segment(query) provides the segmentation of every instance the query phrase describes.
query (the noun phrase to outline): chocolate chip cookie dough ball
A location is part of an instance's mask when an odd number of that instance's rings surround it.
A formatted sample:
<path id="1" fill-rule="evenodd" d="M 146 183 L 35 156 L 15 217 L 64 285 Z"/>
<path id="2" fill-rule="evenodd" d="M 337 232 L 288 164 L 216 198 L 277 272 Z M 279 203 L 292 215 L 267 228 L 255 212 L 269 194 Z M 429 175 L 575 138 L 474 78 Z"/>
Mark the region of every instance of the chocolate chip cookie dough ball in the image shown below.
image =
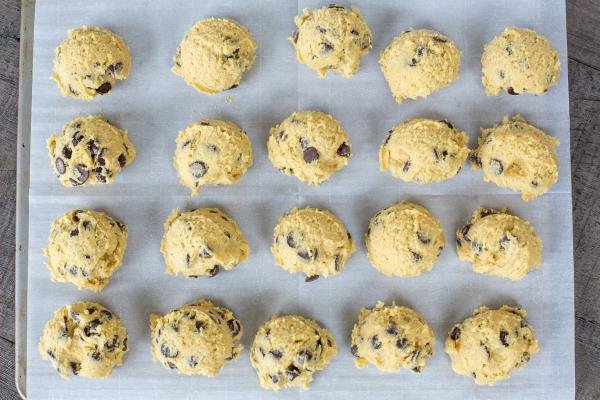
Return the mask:
<path id="1" fill-rule="evenodd" d="M 471 221 L 461 229 L 456 232 L 458 256 L 461 260 L 471 262 L 475 272 L 517 280 L 523 279 L 528 273 L 539 267 L 542 257 L 542 242 L 535 232 L 532 226 L 526 221 L 508 213 L 506 208 L 499 210 L 487 208 L 480 208 L 474 212 Z"/>
<path id="2" fill-rule="evenodd" d="M 280 218 L 274 230 L 274 237 L 271 251 L 275 259 L 275 263 L 291 273 L 301 272 L 306 275 L 306 281 L 312 281 L 322 276 L 326 277 L 336 274 L 344 268 L 347 261 L 355 249 L 354 243 L 344 224 L 331 212 L 310 207 L 302 209 L 295 208 Z"/>
<path id="3" fill-rule="evenodd" d="M 329 70 L 340 73 L 345 77 L 350 77 L 359 70 L 361 58 L 368 54 L 371 44 L 371 33 L 366 22 L 358 9 L 354 7 L 348 9 L 340 5 L 333 4 L 314 10 L 304 9 L 303 14 L 294 18 L 297 28 L 290 39 L 295 48 L 298 61 L 317 71 L 320 77 L 325 77 Z"/>
<path id="4" fill-rule="evenodd" d="M 504 117 L 502 123 L 497 124 L 490 128 L 482 128 L 478 143 L 478 148 L 471 153 L 471 167 L 483 170 L 483 177 L 486 182 L 492 182 L 501 187 L 505 187 L 521 193 L 523 201 L 530 201 L 547 192 L 558 181 L 559 160 L 555 149 L 560 142 L 529 123 L 518 114 L 512 118 Z"/>
<path id="5" fill-rule="evenodd" d="M 325 369 L 337 352 L 337 345 L 331 333 L 314 321 L 297 315 L 288 315 L 274 318 L 262 325 L 256 335 L 250 353 L 250 358 L 252 365 L 256 370 L 261 386 L 265 389 L 277 391 L 283 388 L 296 387 L 308 388 L 316 372 Z"/>
<path id="6" fill-rule="evenodd" d="M 68 187 L 112 182 L 123 168 L 132 163 L 136 155 L 135 147 L 128 138 L 127 131 L 119 129 L 100 116 L 88 116 L 74 119 L 63 127 L 62 133 L 50 137 L 47 141 L 47 146 L 52 168 L 62 184 Z"/>
<path id="7" fill-rule="evenodd" d="M 188 212 L 181 212 L 176 209 L 169 216 L 164 225 L 164 233 L 161 244 L 161 251 L 164 257 L 167 274 L 182 275 L 192 278 L 203 276 L 213 277 L 221 270 L 231 270 L 241 262 L 247 260 L 250 252 L 248 243 L 234 220 L 217 208 L 201 208 Z"/>
<path id="8" fill-rule="evenodd" d="M 89 378 L 104 378 L 110 375 L 114 367 L 122 365 L 124 356 L 128 350 L 127 343 L 127 333 L 119 318 L 100 304 L 82 301 L 58 309 L 51 320 L 45 325 L 38 349 L 44 360 L 50 360 L 57 371 L 62 377 L 68 379 L 72 375 L 77 375 Z"/>
<path id="9" fill-rule="evenodd" d="M 209 377 L 217 376 L 226 364 L 239 357 L 243 347 L 239 342 L 242 335 L 242 326 L 229 309 L 216 306 L 209 300 L 200 300 L 184 305 L 163 316 L 150 314 L 151 348 L 153 359 L 168 369 L 173 369 L 184 375 L 203 375 Z"/>
<path id="10" fill-rule="evenodd" d="M 444 181 L 458 174 L 469 154 L 467 134 L 457 129 L 450 123 L 444 120 L 437 121 L 428 119 L 411 119 L 400 124 L 390 130 L 389 135 L 385 142 L 380 148 L 379 155 L 380 171 L 390 171 L 393 176 L 407 182 L 427 183 Z"/>
<path id="11" fill-rule="evenodd" d="M 512 372 L 523 368 L 540 349 L 533 328 L 529 326 L 525 319 L 526 314 L 525 310 L 504 305 L 499 310 L 491 310 L 483 306 L 474 311 L 473 316 L 454 326 L 449 333 L 446 340 L 445 349 L 451 360 L 453 370 L 458 374 L 472 377 L 478 385 L 492 385 L 501 380 L 509 378 Z"/>
<path id="12" fill-rule="evenodd" d="M 405 31 L 395 38 L 381 54 L 379 62 L 385 78 L 396 101 L 400 103 L 406 99 L 415 99 L 428 96 L 458 79 L 461 53 L 452 40 L 440 33 L 432 30 L 421 29 Z"/>
<path id="13" fill-rule="evenodd" d="M 268 140 L 268 154 L 273 166 L 286 175 L 294 176 L 304 182 L 314 185 L 319 185 L 328 179 L 332 174 L 346 166 L 351 155 L 351 142 L 341 124 L 330 115 L 316 111 L 294 112 L 280 124 L 272 128 Z"/>
<path id="14" fill-rule="evenodd" d="M 44 251 L 47 260 L 46 264 L 51 273 L 51 279 L 55 282 L 71 282 L 80 289 L 89 289 L 95 292 L 101 291 L 108 282 L 112 274 L 121 266 L 127 243 L 127 227 L 104 213 L 90 210 L 74 210 L 66 213 L 52 222 L 48 244 Z"/>
<path id="15" fill-rule="evenodd" d="M 68 36 L 55 50 L 54 68 L 52 77 L 57 83 L 63 95 L 79 99 L 88 100 L 92 99 L 98 95 L 108 94 L 118 80 L 126 79 L 130 72 L 132 61 L 129 48 L 123 39 L 118 35 L 106 29 L 99 27 L 84 26 L 69 31 Z"/>
<path id="16" fill-rule="evenodd" d="M 438 221 L 425 207 L 406 201 L 389 206 L 380 211 L 371 219 L 365 238 L 368 256 L 373 267 L 389 277 L 394 276 L 406 277 L 417 276 L 431 269 L 438 258 L 445 245 L 444 233 Z"/>
<path id="17" fill-rule="evenodd" d="M 177 50 L 173 59 L 174 63 L 172 70 L 174 74 L 182 77 L 186 83 L 200 92 L 211 95 L 229 89 L 233 89 L 239 85 L 244 73 L 252 67 L 255 60 L 257 47 L 249 31 L 243 26 L 233 20 L 209 18 L 199 21 L 187 31 Z"/>
<path id="18" fill-rule="evenodd" d="M 483 73 L 482 80 L 487 95 L 493 96 L 505 91 L 511 95 L 517 95 L 523 93 L 531 93 L 537 95 L 543 95 L 551 87 L 557 84 L 560 73 L 560 62 L 557 52 L 546 38 L 532 30 L 523 28 L 507 27 L 502 33 L 485 45 L 481 60 Z"/>

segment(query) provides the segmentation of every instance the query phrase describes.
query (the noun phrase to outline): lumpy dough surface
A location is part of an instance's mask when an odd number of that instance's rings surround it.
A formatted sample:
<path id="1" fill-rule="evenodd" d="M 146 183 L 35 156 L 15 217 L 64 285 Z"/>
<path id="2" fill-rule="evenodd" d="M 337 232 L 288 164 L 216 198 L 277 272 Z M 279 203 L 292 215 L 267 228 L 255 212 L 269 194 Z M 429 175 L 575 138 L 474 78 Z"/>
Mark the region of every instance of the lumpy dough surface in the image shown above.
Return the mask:
<path id="1" fill-rule="evenodd" d="M 54 68 L 52 77 L 57 83 L 59 88 L 63 95 L 79 99 L 89 100 L 97 96 L 109 93 L 117 81 L 128 78 L 132 62 L 129 48 L 123 39 L 118 35 L 104 28 L 84 26 L 69 31 L 68 36 L 55 50 Z"/>
<path id="2" fill-rule="evenodd" d="M 240 84 L 243 74 L 253 66 L 255 60 L 257 47 L 249 31 L 242 25 L 232 20 L 211 18 L 201 20 L 188 30 L 180 44 L 174 57 L 173 73 L 183 78 L 188 85 L 205 94 L 213 94 L 236 87 Z"/>
<path id="3" fill-rule="evenodd" d="M 112 274 L 121 266 L 127 243 L 127 227 L 104 213 L 90 210 L 73 210 L 64 214 L 52 223 L 50 231 L 49 241 L 44 253 L 47 258 L 47 266 L 51 273 L 51 279 L 55 282 L 71 282 L 80 289 L 89 289 L 95 292 L 101 291 L 108 282 Z"/>
<path id="4" fill-rule="evenodd" d="M 329 178 L 332 174 L 346 166 L 351 155 L 351 142 L 341 124 L 330 115 L 315 111 L 294 112 L 280 124 L 271 129 L 268 141 L 268 154 L 273 166 L 286 175 L 294 176 L 304 182 L 314 185 L 318 185 Z"/>
<path id="5" fill-rule="evenodd" d="M 295 23 L 298 28 L 292 35 L 291 40 L 295 48 L 298 61 L 317 71 L 320 77 L 325 77 L 329 70 L 340 73 L 345 77 L 350 77 L 359 70 L 361 58 L 368 54 L 371 44 L 371 32 L 366 22 L 358 9 L 354 7 L 349 9 L 339 5 L 332 4 L 315 10 L 303 9 L 303 15 L 295 17 Z"/>
<path id="6" fill-rule="evenodd" d="M 277 391 L 283 388 L 294 387 L 301 387 L 307 389 L 317 371 L 325 369 L 337 352 L 337 345 L 331 333 L 312 320 L 294 315 L 288 315 L 274 318 L 262 325 L 256 335 L 250 353 L 251 364 L 256 370 L 260 383 L 263 388 Z"/>
<path id="7" fill-rule="evenodd" d="M 487 208 L 480 208 L 474 212 L 472 219 L 461 229 L 456 232 L 458 256 L 461 260 L 471 262 L 475 272 L 508 278 L 512 280 L 520 280 L 533 270 L 539 267 L 542 257 L 542 243 L 531 225 L 526 221 L 508 213 L 506 208 L 499 210 Z"/>
<path id="8" fill-rule="evenodd" d="M 482 66 L 482 82 L 488 95 L 497 95 L 504 90 L 513 96 L 523 93 L 531 93 L 537 95 L 542 95 L 552 86 L 557 84 L 560 73 L 560 63 L 558 55 L 550 42 L 544 37 L 532 30 L 513 27 L 507 27 L 502 33 L 485 45 L 481 60 Z"/>
<path id="9" fill-rule="evenodd" d="M 469 154 L 469 149 L 467 148 L 468 136 L 445 120 L 411 119 L 398 125 L 391 130 L 387 139 L 381 147 L 379 153 L 380 171 L 389 171 L 395 177 L 405 181 L 420 183 L 427 183 L 444 181 L 458 174 Z"/>
<path id="10" fill-rule="evenodd" d="M 539 350 L 539 346 L 533 329 L 525 320 L 526 314 L 525 310 L 504 305 L 499 310 L 491 310 L 484 306 L 474 311 L 473 316 L 454 326 L 446 339 L 445 349 L 451 360 L 453 370 L 458 374 L 472 377 L 477 385 L 492 385 L 501 380 L 509 378 L 513 371 L 522 369 Z"/>
<path id="11" fill-rule="evenodd" d="M 231 122 L 218 120 L 201 120 L 190 125 L 180 132 L 176 140 L 176 149 L 174 155 L 173 164 L 178 173 L 181 183 L 191 189 L 193 195 L 198 193 L 203 185 L 230 185 L 238 182 L 253 163 L 253 155 L 251 143 L 246 133 L 241 130 L 237 125 Z"/>
<path id="12" fill-rule="evenodd" d="M 194 278 L 201 276 L 214 277 L 220 270 L 231 270 L 241 262 L 247 260 L 250 252 L 248 243 L 235 221 L 230 217 L 217 208 L 201 208 L 188 212 L 181 212 L 176 209 L 170 214 L 165 223 L 161 247 L 166 266 L 166 273 Z"/>
<path id="13" fill-rule="evenodd" d="M 371 220 L 365 238 L 368 256 L 371 263 L 376 269 L 388 276 L 397 276 L 404 277 L 417 276 L 431 269 L 438 258 L 445 245 L 444 233 L 438 221 L 425 207 L 407 201 L 403 201 L 380 210 Z"/>
<path id="14" fill-rule="evenodd" d="M 229 309 L 217 306 L 207 300 L 200 300 L 184 305 L 163 316 L 150 314 L 151 348 L 153 359 L 161 364 L 166 368 L 175 370 L 179 373 L 187 375 L 203 375 L 209 377 L 217 376 L 226 364 L 239 357 L 243 347 L 239 342 L 243 333 L 241 324 Z"/>
<path id="15" fill-rule="evenodd" d="M 300 209 L 294 209 L 280 218 L 274 230 L 273 239 L 271 250 L 277 264 L 291 273 L 301 272 L 307 275 L 306 281 L 314 280 L 321 276 L 326 277 L 336 274 L 345 267 L 346 262 L 355 250 L 354 243 L 342 221 L 330 212 L 310 207 Z"/>
<path id="16" fill-rule="evenodd" d="M 89 378 L 104 378 L 110 375 L 114 367 L 122 365 L 124 356 L 128 350 L 127 343 L 127 333 L 119 318 L 100 304 L 82 301 L 62 307 L 55 312 L 53 317 L 45 325 L 38 349 L 43 359 L 50 360 L 57 371 L 64 378 L 70 378 L 73 374 Z"/>
<path id="17" fill-rule="evenodd" d="M 460 65 L 461 53 L 452 40 L 440 33 L 432 30 L 421 29 L 403 32 L 392 41 L 381 54 L 379 62 L 385 78 L 396 101 L 400 103 L 406 99 L 415 99 L 428 96 L 458 79 Z"/>
<path id="18" fill-rule="evenodd" d="M 490 128 L 482 128 L 478 143 L 478 148 L 471 153 L 471 165 L 475 168 L 481 168 L 483 172 L 483 177 L 486 182 L 492 182 L 501 187 L 505 187 L 521 193 L 523 200 L 528 201 L 532 200 L 548 191 L 558 181 L 559 161 L 556 151 L 559 141 L 529 123 L 519 115 L 509 118 L 505 117 L 502 122 Z"/>
<path id="19" fill-rule="evenodd" d="M 378 302 L 373 309 L 362 309 L 352 331 L 352 342 L 351 351 L 355 358 L 355 364 L 359 369 L 373 363 L 381 371 L 391 372 L 399 370 L 403 367 L 416 372 L 422 372 L 428 359 L 432 355 L 435 341 L 433 332 L 422 316 L 410 308 L 393 305 L 385 307 L 383 302 Z"/>

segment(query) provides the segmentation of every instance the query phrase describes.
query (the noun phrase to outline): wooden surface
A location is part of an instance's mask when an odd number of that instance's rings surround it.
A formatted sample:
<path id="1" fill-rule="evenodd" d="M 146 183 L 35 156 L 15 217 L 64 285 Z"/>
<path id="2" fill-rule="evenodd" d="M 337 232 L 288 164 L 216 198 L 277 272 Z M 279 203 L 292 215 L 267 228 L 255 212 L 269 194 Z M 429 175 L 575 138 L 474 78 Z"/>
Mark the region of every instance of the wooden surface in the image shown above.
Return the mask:
<path id="1" fill-rule="evenodd" d="M 576 356 L 577 400 L 600 400 L 600 0 L 567 0 L 567 24 L 568 30 L 571 132 L 575 266 Z M 0 276 L 0 399 L 15 399 L 19 397 L 14 385 L 14 261 L 16 138 L 20 9 L 20 0 L 0 0 Z"/>

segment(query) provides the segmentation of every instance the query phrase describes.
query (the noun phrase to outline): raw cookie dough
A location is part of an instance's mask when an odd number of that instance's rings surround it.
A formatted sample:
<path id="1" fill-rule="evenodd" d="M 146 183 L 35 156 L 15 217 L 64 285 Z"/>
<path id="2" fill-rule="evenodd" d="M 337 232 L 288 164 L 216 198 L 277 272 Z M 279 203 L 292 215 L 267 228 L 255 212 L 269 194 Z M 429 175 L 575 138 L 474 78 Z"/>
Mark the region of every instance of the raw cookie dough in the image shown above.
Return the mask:
<path id="1" fill-rule="evenodd" d="M 396 101 L 400 103 L 406 99 L 416 99 L 420 97 L 425 97 L 458 79 L 461 56 L 460 52 L 451 39 L 438 32 L 431 30 L 421 29 L 404 31 L 391 42 L 381 54 L 379 62 L 385 78 Z"/>
<path id="2" fill-rule="evenodd" d="M 471 262 L 475 272 L 508 278 L 512 280 L 520 280 L 533 270 L 539 267 L 541 260 L 542 243 L 531 225 L 526 221 L 508 213 L 506 208 L 499 210 L 487 208 L 480 208 L 474 212 L 470 222 L 461 229 L 456 232 L 458 256 L 461 260 Z"/>
<path id="3" fill-rule="evenodd" d="M 200 300 L 184 305 L 163 316 L 150 314 L 151 348 L 153 359 L 168 369 L 175 369 L 179 373 L 187 375 L 203 375 L 209 377 L 217 376 L 226 363 L 239 357 L 243 347 L 239 342 L 242 335 L 242 326 L 229 309 L 215 306 L 210 300 Z"/>
<path id="4" fill-rule="evenodd" d="M 526 315 L 525 310 L 504 305 L 499 310 L 491 310 L 483 306 L 474 311 L 473 316 L 458 324 L 450 331 L 446 340 L 445 349 L 451 360 L 453 370 L 458 374 L 473 377 L 476 384 L 492 386 L 498 381 L 508 378 L 514 370 L 522 369 L 532 356 L 540 350 L 534 331 L 524 319 Z"/>
<path id="5" fill-rule="evenodd" d="M 298 61 L 317 71 L 320 77 L 325 77 L 329 70 L 340 73 L 345 77 L 350 77 L 359 70 L 361 58 L 367 55 L 371 46 L 371 33 L 367 24 L 360 12 L 356 7 L 348 9 L 340 5 L 332 4 L 315 10 L 303 9 L 303 15 L 295 17 L 294 21 L 298 28 L 292 35 L 290 39 L 295 48 Z"/>
<path id="6" fill-rule="evenodd" d="M 483 177 L 486 182 L 492 182 L 501 187 L 506 187 L 521 193 L 523 201 L 529 201 L 547 192 L 558 180 L 559 162 L 556 149 L 559 143 L 557 139 L 547 135 L 539 129 L 529 124 L 519 114 L 511 118 L 505 117 L 502 122 L 490 128 L 482 128 L 478 143 L 478 148 L 472 151 L 470 158 L 472 167 L 483 170 Z"/>
<path id="7" fill-rule="evenodd" d="M 425 367 L 427 359 L 432 355 L 435 339 L 432 330 L 422 316 L 410 308 L 393 305 L 386 307 L 380 300 L 373 309 L 363 308 L 352 331 L 352 342 L 351 351 L 355 358 L 355 364 L 359 369 L 373 363 L 379 370 L 388 372 L 397 371 L 402 367 L 409 369 L 415 372 L 421 372 Z"/>
<path id="8" fill-rule="evenodd" d="M 380 170 L 385 171 L 389 170 L 393 176 L 404 181 L 422 183 L 440 182 L 457 175 L 469 154 L 467 134 L 457 129 L 450 123 L 444 120 L 437 121 L 428 119 L 411 119 L 400 124 L 389 131 L 389 135 L 385 142 L 380 148 L 379 154 Z"/>
<path id="9" fill-rule="evenodd" d="M 230 185 L 237 182 L 253 163 L 253 155 L 251 143 L 246 133 L 241 130 L 237 125 L 231 122 L 218 120 L 201 120 L 190 125 L 180 132 L 176 140 L 176 149 L 174 155 L 173 164 L 179 175 L 180 182 L 192 190 L 192 195 L 197 194 L 203 185 Z"/>
<path id="10" fill-rule="evenodd" d="M 136 150 L 128 137 L 127 131 L 119 129 L 111 124 L 104 118 L 100 116 L 88 116 L 74 119 L 64 126 L 61 134 L 51 136 L 47 141 L 47 146 L 52 168 L 62 184 L 68 187 L 112 182 L 121 169 L 133 162 L 136 155 Z"/>
<path id="11" fill-rule="evenodd" d="M 298 387 L 308 388 L 315 372 L 324 369 L 330 362 L 337 352 L 336 343 L 331 333 L 312 320 L 296 315 L 287 315 L 279 317 L 275 317 L 261 326 L 256 335 L 250 353 L 250 360 L 258 375 L 261 386 L 266 389 L 277 391 L 283 388 Z"/>
<path id="12" fill-rule="evenodd" d="M 85 26 L 68 31 L 68 36 L 55 50 L 54 68 L 52 77 L 57 83 L 63 95 L 79 99 L 89 100 L 99 95 L 108 94 L 118 80 L 126 79 L 130 72 L 132 61 L 130 51 L 124 40 L 118 35 L 106 29 L 99 27 Z"/>
<path id="13" fill-rule="evenodd" d="M 268 154 L 273 166 L 283 173 L 297 178 L 312 185 L 318 185 L 329 178 L 332 174 L 346 166 L 351 155 L 351 142 L 341 124 L 330 115 L 316 111 L 294 112 L 280 124 L 271 129 L 268 141 Z"/>
<path id="14" fill-rule="evenodd" d="M 275 263 L 291 273 L 302 272 L 306 275 L 306 281 L 312 281 L 322 276 L 326 277 L 336 274 L 345 267 L 347 261 L 355 249 L 354 243 L 344 224 L 331 212 L 310 207 L 302 209 L 295 208 L 280 218 L 274 230 L 271 251 L 275 259 Z"/>
<path id="15" fill-rule="evenodd" d="M 558 54 L 549 41 L 544 37 L 532 30 L 513 27 L 507 27 L 502 34 L 496 37 L 485 45 L 481 60 L 482 66 L 482 82 L 485 88 L 486 94 L 492 96 L 504 91 L 511 95 L 517 95 L 523 93 L 531 93 L 537 95 L 542 95 L 546 93 L 549 87 L 556 85 L 560 74 L 560 64 Z"/>
<path id="16" fill-rule="evenodd" d="M 176 209 L 169 216 L 164 225 L 164 233 L 161 244 L 161 250 L 163 254 L 166 266 L 166 273 L 194 278 L 201 276 L 213 277 L 221 270 L 231 270 L 241 262 L 247 260 L 250 252 L 248 243 L 234 220 L 217 208 L 201 208 L 188 212 L 181 212 Z"/>
<path id="17" fill-rule="evenodd" d="M 407 201 L 403 201 L 387 207 L 377 213 L 371 220 L 365 236 L 365 240 L 368 256 L 371 263 L 375 268 L 387 276 L 397 276 L 404 277 L 417 276 L 431 269 L 438 258 L 445 245 L 444 233 L 438 221 L 425 207 Z"/>
<path id="18" fill-rule="evenodd" d="M 209 18 L 199 21 L 187 31 L 177 50 L 173 59 L 174 63 L 172 70 L 174 74 L 182 77 L 188 85 L 203 93 L 212 95 L 225 90 L 232 89 L 238 86 L 245 71 L 249 70 L 253 65 L 255 60 L 257 47 L 249 31 L 243 26 L 233 20 Z"/>
<path id="19" fill-rule="evenodd" d="M 47 266 L 51 273 L 51 280 L 55 282 L 71 282 L 80 289 L 85 288 L 99 293 L 108 282 L 112 274 L 121 266 L 127 243 L 127 227 L 104 213 L 90 210 L 71 210 L 52 222 L 48 246 L 43 250 L 47 260 Z"/>
<path id="20" fill-rule="evenodd" d="M 54 314 L 53 318 L 46 323 L 38 348 L 43 360 L 50 360 L 57 371 L 64 378 L 69 379 L 71 375 L 77 375 L 89 378 L 104 378 L 110 375 L 114 367 L 122 365 L 124 356 L 127 351 L 127 334 L 126 330 L 118 317 L 98 303 L 81 301 L 58 309 Z"/>

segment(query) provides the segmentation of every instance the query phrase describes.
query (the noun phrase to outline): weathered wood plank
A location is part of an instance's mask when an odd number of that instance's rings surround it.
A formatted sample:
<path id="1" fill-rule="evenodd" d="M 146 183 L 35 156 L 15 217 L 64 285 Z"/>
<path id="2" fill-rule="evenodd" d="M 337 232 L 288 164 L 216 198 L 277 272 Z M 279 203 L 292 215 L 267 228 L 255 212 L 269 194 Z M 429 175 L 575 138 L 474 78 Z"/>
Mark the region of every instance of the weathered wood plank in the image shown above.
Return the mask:
<path id="1" fill-rule="evenodd" d="M 14 344 L 1 338 L 0 339 L 0 399 L 6 400 L 13 399 L 19 399 L 20 397 L 16 389 L 14 382 L 14 373 L 15 369 L 14 356 Z"/>
<path id="2" fill-rule="evenodd" d="M 567 34 L 569 58 L 585 64 L 600 69 L 600 36 L 598 33 L 598 26 L 600 26 L 600 1 L 596 0 L 567 0 Z"/>

